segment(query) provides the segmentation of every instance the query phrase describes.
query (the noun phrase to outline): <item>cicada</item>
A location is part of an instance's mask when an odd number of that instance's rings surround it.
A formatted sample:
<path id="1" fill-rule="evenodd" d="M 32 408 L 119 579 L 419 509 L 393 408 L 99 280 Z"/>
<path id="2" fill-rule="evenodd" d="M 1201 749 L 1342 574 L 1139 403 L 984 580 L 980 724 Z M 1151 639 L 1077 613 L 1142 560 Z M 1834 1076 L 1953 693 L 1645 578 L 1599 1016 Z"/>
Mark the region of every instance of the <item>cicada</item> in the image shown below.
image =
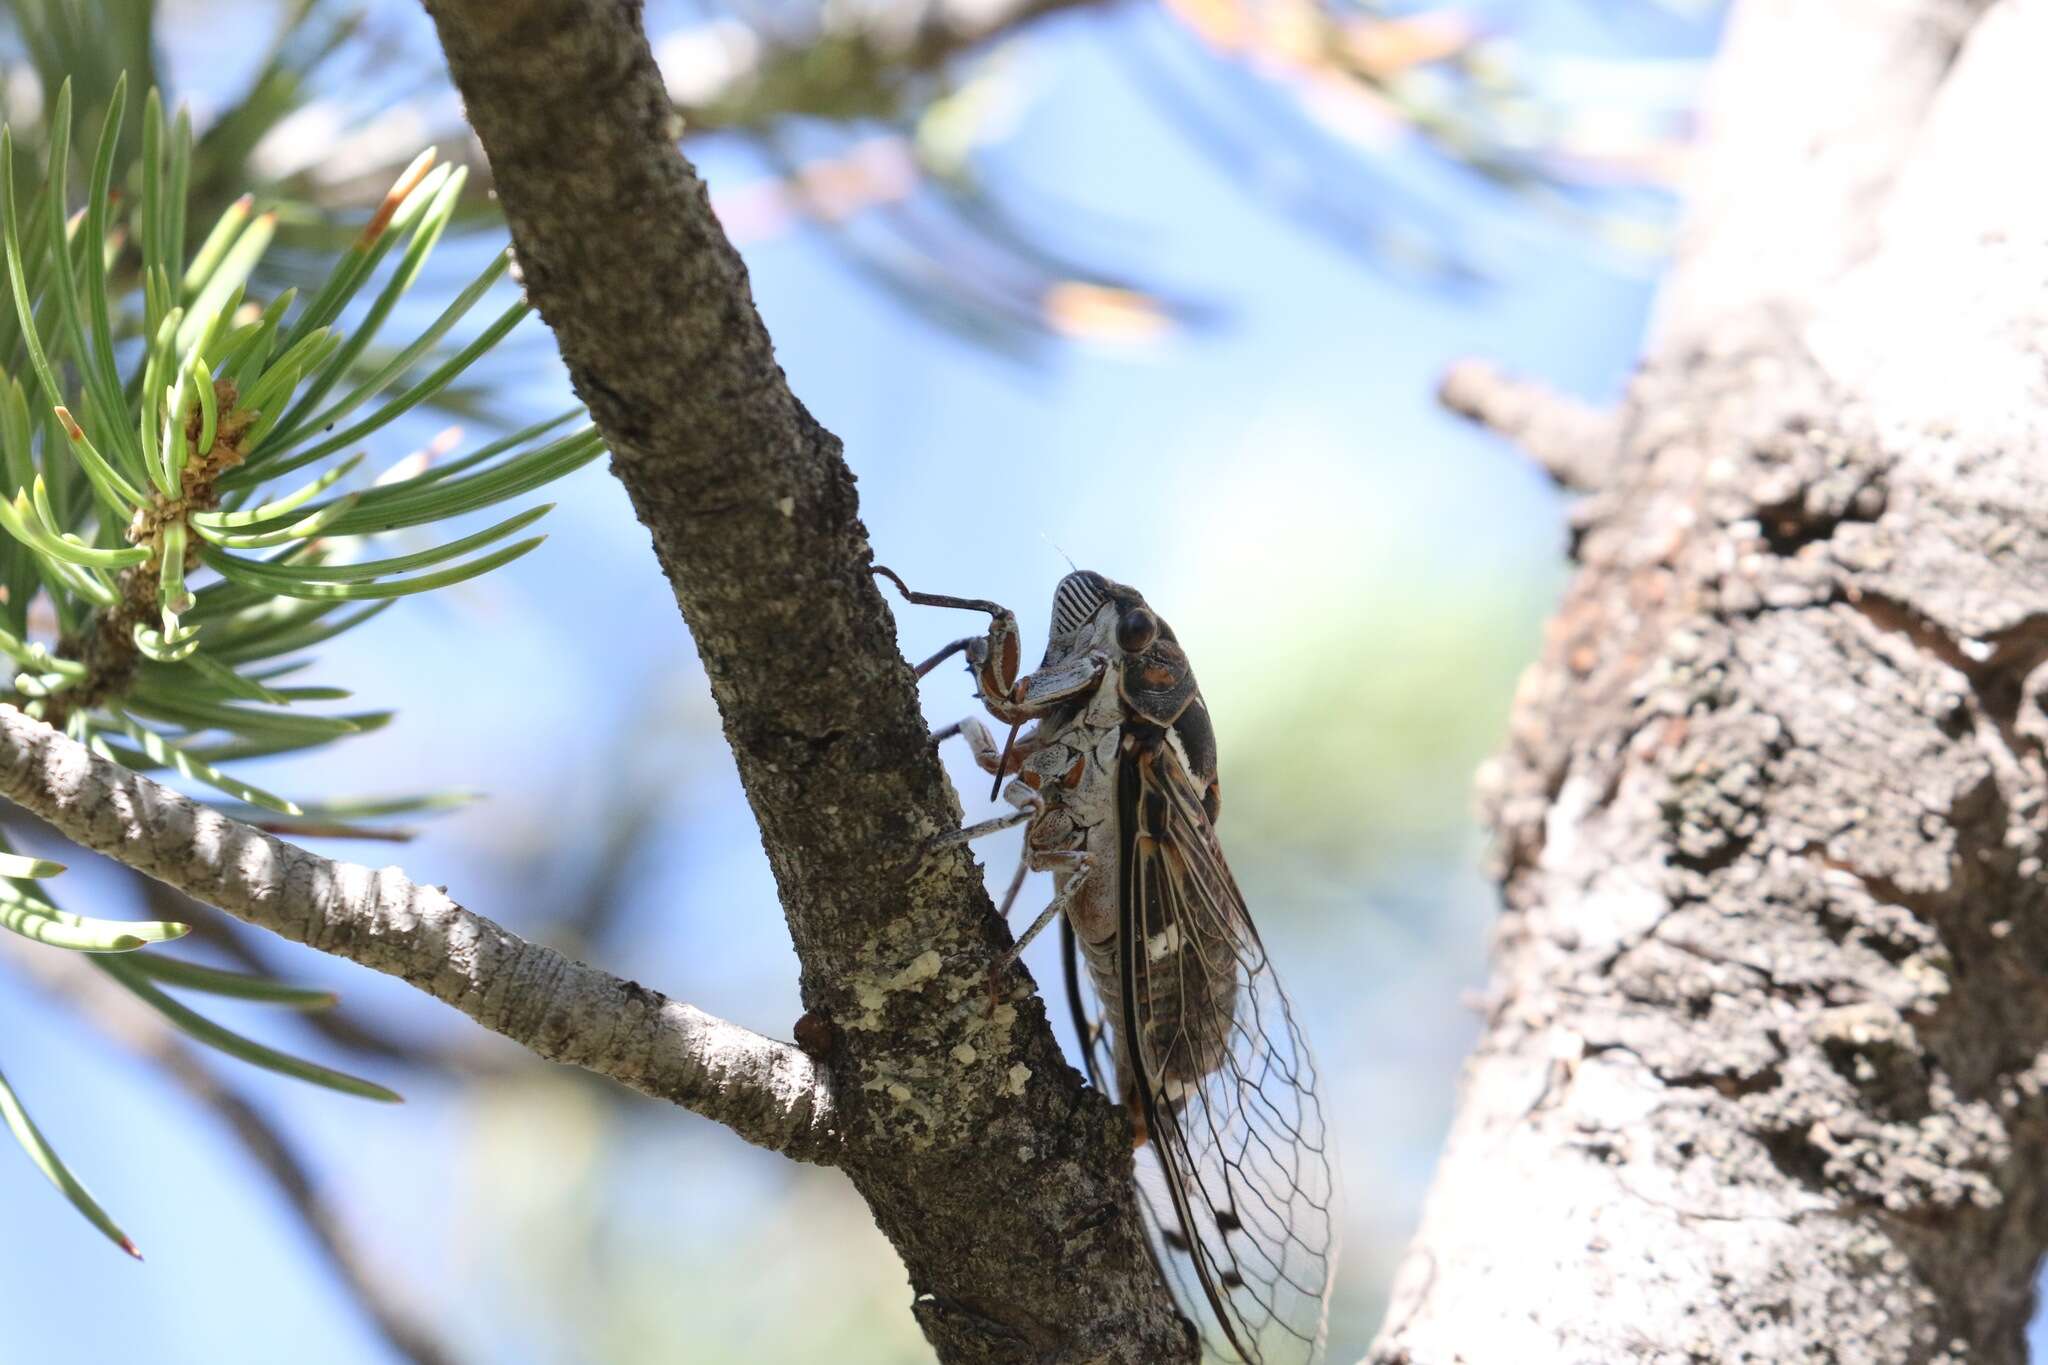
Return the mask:
<path id="1" fill-rule="evenodd" d="M 1014 614 L 992 602 L 914 592 L 879 567 L 916 604 L 983 610 L 992 618 L 987 634 L 958 640 L 918 667 L 921 676 L 955 653 L 965 653 L 982 705 L 1010 734 L 1000 750 L 978 719 L 947 728 L 963 735 L 1017 812 L 941 837 L 959 841 L 1023 822 L 1025 868 L 1053 873 L 1053 900 L 1010 951 L 999 970 L 1054 918 L 1061 919 L 1069 1003 L 1095 1085 L 1112 1077 L 1138 1147 L 1139 1187 L 1159 1248 L 1185 1304 L 1198 1294 L 1213 1322 L 1209 1343 L 1255 1365 L 1316 1359 L 1326 1336 L 1328 1296 L 1337 1260 L 1332 1155 L 1314 1061 L 1216 837 L 1220 808 L 1216 741 L 1206 705 L 1176 635 L 1136 590 L 1089 571 L 1072 572 L 1055 589 L 1048 646 L 1037 671 L 1021 673 L 1021 642 Z M 1095 1012 L 1083 998 L 1077 956 L 1092 984 Z"/>

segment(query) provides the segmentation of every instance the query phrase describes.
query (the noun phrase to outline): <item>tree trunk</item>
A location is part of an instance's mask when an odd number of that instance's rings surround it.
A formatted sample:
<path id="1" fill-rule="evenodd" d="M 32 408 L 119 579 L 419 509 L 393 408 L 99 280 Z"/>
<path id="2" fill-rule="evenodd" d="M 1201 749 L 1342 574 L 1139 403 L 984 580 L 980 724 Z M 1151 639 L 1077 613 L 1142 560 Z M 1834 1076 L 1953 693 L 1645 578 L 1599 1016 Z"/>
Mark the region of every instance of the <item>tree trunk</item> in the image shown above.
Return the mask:
<path id="1" fill-rule="evenodd" d="M 2048 125 L 2048 7 L 2036 0 L 1965 3 L 1750 0 L 1735 16 L 1710 96 L 1688 222 L 1651 344 L 1599 485 L 1574 516 L 1575 580 L 1520 691 L 1507 752 L 1484 778 L 1504 895 L 1486 1023 L 1447 1150 L 1372 1359 L 1385 1365 L 1483 1361 L 2021 1361 L 2048 1216 L 2048 877 L 2043 863 L 2048 616 L 2048 182 L 2025 147 Z"/>

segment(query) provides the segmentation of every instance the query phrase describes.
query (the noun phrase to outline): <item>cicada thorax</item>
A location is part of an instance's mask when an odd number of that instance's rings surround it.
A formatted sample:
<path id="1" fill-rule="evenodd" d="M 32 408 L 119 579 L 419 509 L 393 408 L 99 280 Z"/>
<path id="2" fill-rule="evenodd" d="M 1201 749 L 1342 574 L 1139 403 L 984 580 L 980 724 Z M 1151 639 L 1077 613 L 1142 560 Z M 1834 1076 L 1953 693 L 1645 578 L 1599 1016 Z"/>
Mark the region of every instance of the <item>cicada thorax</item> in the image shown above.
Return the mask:
<path id="1" fill-rule="evenodd" d="M 1017 780 L 1039 807 L 1026 830 L 1026 860 L 1033 869 L 1051 871 L 1057 891 L 1064 892 L 1076 875 L 1087 877 L 1068 904 L 1067 914 L 1083 944 L 1113 946 L 1119 920 L 1115 867 L 1118 835 L 1115 789 L 1123 713 L 1113 678 L 1106 675 L 1087 697 L 1040 719 L 1029 738 L 1029 752 L 1019 767 Z"/>
<path id="2" fill-rule="evenodd" d="M 1186 771 L 1201 790 L 1204 807 L 1212 824 L 1220 813 L 1220 790 L 1217 777 L 1217 747 L 1213 726 L 1189 662 L 1170 627 L 1142 606 L 1125 612 L 1126 625 L 1139 613 L 1157 630 L 1141 649 L 1125 652 L 1118 663 L 1119 693 L 1126 709 L 1126 719 L 1135 737 L 1144 738 L 1147 728 L 1167 730 Z M 1136 644 L 1142 629 L 1121 630 L 1122 637 Z"/>

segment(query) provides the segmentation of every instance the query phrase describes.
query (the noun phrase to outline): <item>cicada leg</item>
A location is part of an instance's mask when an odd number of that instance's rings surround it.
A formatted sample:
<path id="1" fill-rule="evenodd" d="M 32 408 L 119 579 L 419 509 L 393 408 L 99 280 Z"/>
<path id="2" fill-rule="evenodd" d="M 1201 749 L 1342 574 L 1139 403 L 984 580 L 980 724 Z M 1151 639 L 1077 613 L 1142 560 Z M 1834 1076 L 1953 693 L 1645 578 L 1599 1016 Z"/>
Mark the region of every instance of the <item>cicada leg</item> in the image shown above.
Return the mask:
<path id="1" fill-rule="evenodd" d="M 1007 923 L 1030 869 L 1028 849 L 1020 853 L 1012 879 L 998 907 L 998 916 Z"/>
<path id="2" fill-rule="evenodd" d="M 1014 732 L 1007 745 L 998 748 L 986 727 L 976 718 L 970 716 L 933 732 L 933 742 L 937 744 L 956 736 L 964 737 L 977 766 L 997 779 L 998 789 L 1002 777 L 1017 775 L 1024 764 L 1042 745 L 1035 728 L 1018 737 Z M 998 794 L 991 791 L 991 800 Z"/>
<path id="3" fill-rule="evenodd" d="M 888 579 L 896 585 L 907 601 L 911 604 L 981 611 L 998 618 L 1012 617 L 1012 613 L 1000 605 L 984 599 L 976 599 L 922 592 L 910 589 L 894 571 L 882 565 L 871 565 L 871 572 Z"/>
<path id="4" fill-rule="evenodd" d="M 1017 808 L 1010 812 L 954 830 L 932 836 L 922 843 L 900 874 L 906 878 L 913 874 L 935 853 L 1024 824 L 1038 815 L 1043 810 L 1043 802 L 1035 792 L 1021 782 L 1013 782 L 1003 795 Z M 985 730 L 982 735 L 982 743 L 988 743 Z"/>
<path id="5" fill-rule="evenodd" d="M 941 663 L 955 654 L 965 651 L 970 653 L 969 663 L 971 670 L 974 666 L 973 647 L 983 642 L 984 637 L 972 636 L 955 640 L 927 659 L 914 667 L 914 675 L 921 680 Z"/>
<path id="6" fill-rule="evenodd" d="M 981 699 L 993 717 L 1014 727 L 1039 717 L 1062 702 L 1094 687 L 1108 661 L 1101 653 L 1091 652 L 1028 675 L 1023 675 L 1020 634 L 1014 613 L 992 601 L 912 591 L 892 570 L 876 564 L 871 571 L 892 581 L 911 604 L 980 611 L 992 618 L 986 635 L 956 640 L 916 668 L 920 678 L 955 653 L 965 652 Z"/>
<path id="7" fill-rule="evenodd" d="M 1038 813 L 1035 805 L 928 838 L 913 857 L 912 872 L 935 853 L 1026 823 Z"/>
<path id="8" fill-rule="evenodd" d="M 954 653 L 965 652 L 979 692 L 992 706 L 1007 701 L 1021 673 L 1021 646 L 1018 626 L 1013 612 L 991 601 L 912 591 L 892 570 L 876 564 L 871 571 L 892 581 L 910 604 L 980 611 L 991 617 L 987 634 L 958 639 L 915 668 L 920 679 Z"/>
<path id="9" fill-rule="evenodd" d="M 1054 862 L 1070 863 L 1070 871 L 1064 883 L 1037 918 L 998 960 L 992 972 L 999 973 L 1007 970 L 1037 936 L 1071 905 L 1079 894 L 1092 868 L 1091 856 L 1084 850 L 1040 852 L 1036 858 L 1041 865 Z M 1027 849 L 1025 866 L 1029 865 L 1030 854 Z"/>
<path id="10" fill-rule="evenodd" d="M 991 1014 L 1005 996 L 1002 979 L 1032 941 L 1072 903 L 1089 871 L 1090 859 L 1085 851 L 1038 853 L 1036 861 L 1041 868 L 1051 862 L 1070 862 L 1073 869 L 1062 887 L 1036 919 L 990 967 L 987 978 L 987 1005 Z M 1027 845 L 1001 909 L 1005 921 L 1028 873 L 1033 865 L 1033 856 Z"/>

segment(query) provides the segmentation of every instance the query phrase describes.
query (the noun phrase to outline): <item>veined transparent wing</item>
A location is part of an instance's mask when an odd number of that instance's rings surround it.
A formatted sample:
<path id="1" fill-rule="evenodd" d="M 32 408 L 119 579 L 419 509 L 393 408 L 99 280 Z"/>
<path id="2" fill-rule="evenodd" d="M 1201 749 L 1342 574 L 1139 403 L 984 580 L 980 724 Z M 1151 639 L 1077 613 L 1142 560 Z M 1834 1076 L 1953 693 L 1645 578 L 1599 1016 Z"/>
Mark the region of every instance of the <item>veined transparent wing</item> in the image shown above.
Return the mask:
<path id="1" fill-rule="evenodd" d="M 1224 859 L 1195 783 L 1163 733 L 1136 726 L 1118 772 L 1120 925 L 1113 978 L 1094 972 L 1108 1028 L 1090 1030 L 1070 960 L 1068 980 L 1078 1030 L 1104 1049 L 1105 1065 L 1089 1056 L 1091 1075 L 1111 1072 L 1141 1134 L 1139 1186 L 1184 1299 L 1209 1306 L 1214 1324 L 1208 1340 L 1254 1365 L 1313 1361 L 1323 1351 L 1328 1295 L 1338 1255 L 1332 1154 L 1313 1058 Z"/>

